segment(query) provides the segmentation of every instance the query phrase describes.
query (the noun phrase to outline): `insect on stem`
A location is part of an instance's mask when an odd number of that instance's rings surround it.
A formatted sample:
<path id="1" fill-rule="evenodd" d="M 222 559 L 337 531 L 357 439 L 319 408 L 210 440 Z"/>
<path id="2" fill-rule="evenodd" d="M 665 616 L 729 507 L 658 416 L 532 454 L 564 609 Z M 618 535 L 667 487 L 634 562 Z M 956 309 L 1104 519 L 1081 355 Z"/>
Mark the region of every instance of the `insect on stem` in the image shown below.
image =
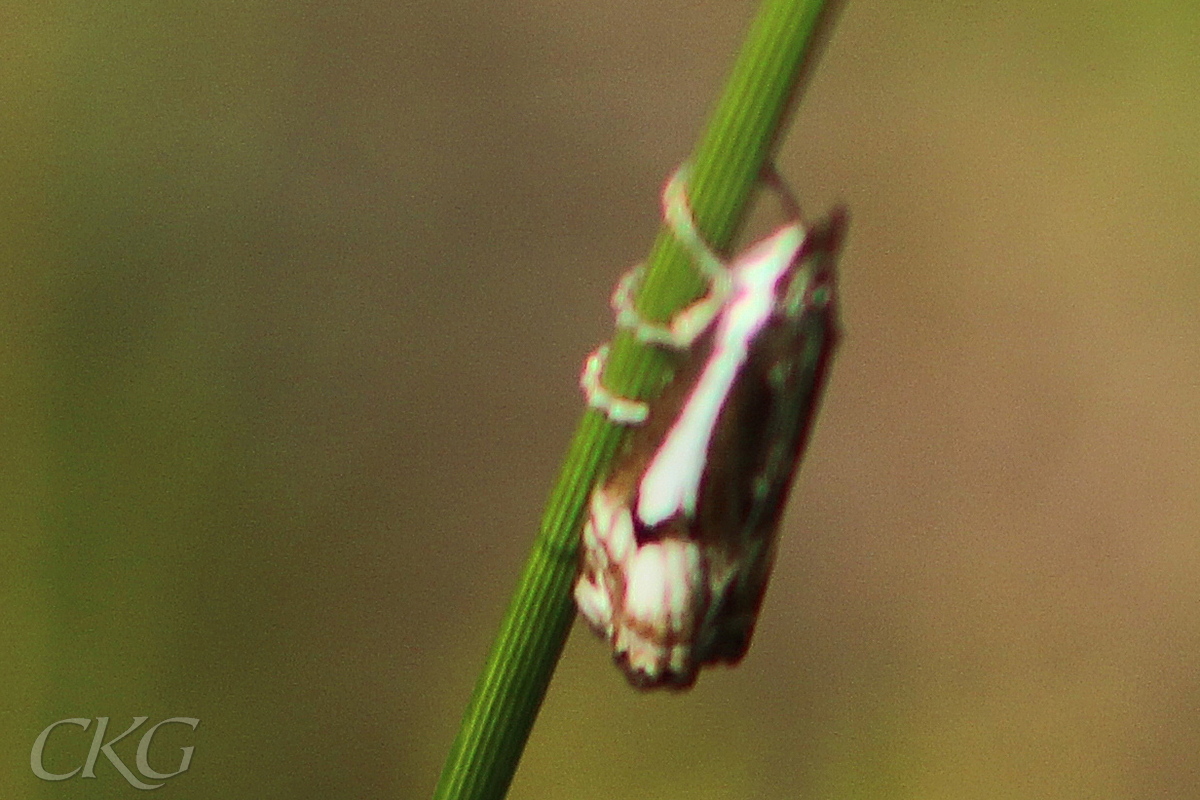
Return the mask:
<path id="1" fill-rule="evenodd" d="M 663 218 L 709 282 L 708 293 L 660 325 L 640 318 L 631 299 L 643 269 L 635 266 L 618 283 L 612 298 L 618 328 L 629 328 L 640 341 L 683 352 L 684 360 L 663 395 L 648 404 L 608 392 L 601 380 L 608 347 L 600 347 L 586 360 L 580 383 L 590 404 L 618 423 L 639 426 L 608 476 L 593 488 L 583 532 L 581 568 L 574 595 L 583 618 L 611 646 L 614 658 L 632 684 L 641 688 L 691 686 L 703 664 L 740 661 L 748 647 L 773 562 L 779 520 L 814 419 L 838 336 L 835 262 L 845 231 L 845 214 L 839 210 L 812 231 L 803 226 L 795 199 L 773 167 L 764 170 L 763 182 L 778 193 L 789 221 L 725 265 L 697 232 L 687 201 L 685 165 L 672 176 L 663 191 Z"/>

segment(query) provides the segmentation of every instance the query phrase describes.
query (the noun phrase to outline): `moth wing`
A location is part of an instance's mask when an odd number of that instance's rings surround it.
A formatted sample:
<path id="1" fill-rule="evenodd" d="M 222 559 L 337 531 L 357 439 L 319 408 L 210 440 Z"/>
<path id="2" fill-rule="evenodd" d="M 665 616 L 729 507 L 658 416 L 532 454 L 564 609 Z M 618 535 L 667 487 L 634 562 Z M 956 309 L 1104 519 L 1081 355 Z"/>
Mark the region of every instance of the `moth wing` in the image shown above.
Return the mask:
<path id="1" fill-rule="evenodd" d="M 713 604 L 706 615 L 705 640 L 696 643 L 699 663 L 738 662 L 747 651 L 773 567 L 779 523 L 811 430 L 839 334 L 833 268 L 844 225 L 844 217 L 836 213 L 826 225 L 812 232 L 799 253 L 790 291 L 798 294 L 793 303 L 785 300 L 755 343 L 753 358 L 744 366 L 760 379 L 743 381 L 745 396 L 734 399 L 730 427 L 753 426 L 754 432 L 741 438 L 756 444 L 748 449 L 755 462 L 744 473 L 751 483 L 742 487 L 750 500 L 739 528 L 727 545 L 728 560 L 725 590 L 713 590 Z M 723 568 L 714 552 L 713 575 L 718 576 Z M 726 429 L 721 436 L 739 435 Z"/>

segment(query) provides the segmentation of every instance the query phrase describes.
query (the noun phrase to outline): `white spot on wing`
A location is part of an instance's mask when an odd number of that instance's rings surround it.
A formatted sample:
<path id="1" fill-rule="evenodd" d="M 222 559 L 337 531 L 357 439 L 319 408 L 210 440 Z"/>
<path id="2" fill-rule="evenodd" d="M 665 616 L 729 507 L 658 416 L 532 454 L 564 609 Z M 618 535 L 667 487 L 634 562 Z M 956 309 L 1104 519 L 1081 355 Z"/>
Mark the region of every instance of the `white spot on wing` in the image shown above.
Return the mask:
<path id="1" fill-rule="evenodd" d="M 702 555 L 694 543 L 674 538 L 640 546 L 629 568 L 624 607 L 625 625 L 617 633 L 616 650 L 627 654 L 630 670 L 657 678 L 667 666 L 679 671 L 689 658 L 697 620 L 703 614 L 708 601 L 707 588 L 704 582 Z"/>
<path id="2" fill-rule="evenodd" d="M 613 573 L 614 567 L 620 575 L 625 573 L 637 547 L 633 531 L 633 524 L 629 507 L 601 489 L 593 493 L 589 509 L 589 517 L 584 526 L 582 537 L 582 567 L 575 587 L 574 594 L 578 608 L 590 625 L 607 637 L 613 632 L 617 604 L 624 598 L 619 597 L 621 581 Z"/>
<path id="3" fill-rule="evenodd" d="M 805 236 L 799 225 L 790 225 L 781 229 L 731 264 L 732 293 L 720 315 L 712 352 L 679 417 L 668 433 L 642 478 L 637 513 L 643 523 L 652 527 L 679 513 L 689 517 L 694 516 L 700 479 L 705 467 L 706 454 L 718 416 L 740 367 L 745 362 L 751 342 L 769 318 L 774 307 L 776 283 L 790 265 Z"/>

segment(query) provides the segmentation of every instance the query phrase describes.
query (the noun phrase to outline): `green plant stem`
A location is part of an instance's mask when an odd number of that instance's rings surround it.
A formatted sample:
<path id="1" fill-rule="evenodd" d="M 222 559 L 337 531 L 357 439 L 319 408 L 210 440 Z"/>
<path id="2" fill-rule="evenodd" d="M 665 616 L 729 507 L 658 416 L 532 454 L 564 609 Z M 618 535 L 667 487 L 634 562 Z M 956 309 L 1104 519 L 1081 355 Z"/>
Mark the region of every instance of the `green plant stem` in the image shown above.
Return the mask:
<path id="1" fill-rule="evenodd" d="M 614 453 L 624 430 L 589 410 L 576 431 L 528 561 L 463 718 L 434 795 L 437 800 L 495 800 L 505 796 L 575 615 L 571 592 L 578 564 L 578 535 L 589 490 Z M 698 230 L 718 251 L 725 251 L 741 225 L 746 205 L 783 126 L 806 63 L 811 59 L 820 21 L 828 18 L 823 0 L 766 0 L 751 27 L 722 97 L 693 155 L 689 197 Z M 663 227 L 650 253 L 646 278 L 635 304 L 647 319 L 664 321 L 703 291 L 705 285 L 668 229 Z M 636 343 L 626 332 L 615 339 L 604 381 L 616 394 L 641 398 L 657 392 L 671 367 L 670 356 L 662 350 Z"/>

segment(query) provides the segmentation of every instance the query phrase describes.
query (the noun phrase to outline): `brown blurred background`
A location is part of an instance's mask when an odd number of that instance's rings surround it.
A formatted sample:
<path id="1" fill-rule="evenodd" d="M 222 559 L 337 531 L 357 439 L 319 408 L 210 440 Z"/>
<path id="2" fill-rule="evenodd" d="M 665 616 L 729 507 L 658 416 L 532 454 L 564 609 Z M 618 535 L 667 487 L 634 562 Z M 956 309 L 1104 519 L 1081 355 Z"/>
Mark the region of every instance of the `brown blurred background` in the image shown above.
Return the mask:
<path id="1" fill-rule="evenodd" d="M 157 739 L 150 763 L 167 772 L 192 743 L 191 770 L 167 782 L 161 797 L 422 798 L 430 793 L 582 406 L 574 382 L 583 355 L 610 332 L 607 291 L 652 240 L 660 181 L 688 153 L 738 46 L 755 3 L 501 3 L 27 2 L 0 3 L 0 259 L 0 523 L 3 535 L 0 797 L 126 797 L 136 793 L 102 756 L 93 779 L 41 782 L 29 770 L 32 741 L 53 720 L 110 716 L 113 736 L 138 716 L 200 718 L 200 728 Z M 854 212 L 843 272 L 845 341 L 784 529 L 784 542 L 753 649 L 739 669 L 707 672 L 689 695 L 635 695 L 585 630 L 573 633 L 511 793 L 512 798 L 1200 798 L 1200 314 L 1200 14 L 1193 3 L 851 3 L 844 11 L 778 161 L 812 213 L 844 200 Z M 50 740 L 45 766 L 63 773 L 80 764 L 92 734 L 64 728 Z M 116 748 L 132 766 L 138 732 Z"/>

